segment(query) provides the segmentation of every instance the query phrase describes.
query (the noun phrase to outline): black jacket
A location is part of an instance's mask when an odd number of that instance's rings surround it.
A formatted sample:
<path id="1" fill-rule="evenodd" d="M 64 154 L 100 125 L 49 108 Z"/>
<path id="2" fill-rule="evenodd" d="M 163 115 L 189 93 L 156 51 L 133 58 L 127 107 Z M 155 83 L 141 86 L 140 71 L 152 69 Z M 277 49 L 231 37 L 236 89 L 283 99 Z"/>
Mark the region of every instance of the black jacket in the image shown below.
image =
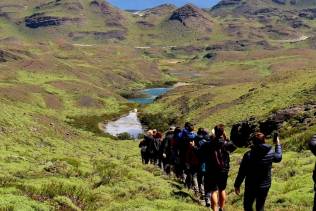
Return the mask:
<path id="1" fill-rule="evenodd" d="M 315 134 L 309 143 L 309 145 L 310 149 L 315 156 L 316 156 L 316 136 Z M 315 192 L 316 190 L 316 163 L 315 166 L 313 174 L 313 178 L 315 185 Z"/>
<path id="2" fill-rule="evenodd" d="M 272 162 L 276 163 L 281 162 L 282 158 L 282 150 L 281 145 L 276 145 L 274 150 L 271 145 L 263 144 L 258 144 L 253 146 L 251 150 L 246 153 L 245 154 L 242 160 L 236 181 L 234 186 L 238 188 L 240 187 L 244 179 L 246 180 L 245 183 L 246 188 L 256 189 L 261 188 L 270 188 L 271 184 L 271 174 Z"/>

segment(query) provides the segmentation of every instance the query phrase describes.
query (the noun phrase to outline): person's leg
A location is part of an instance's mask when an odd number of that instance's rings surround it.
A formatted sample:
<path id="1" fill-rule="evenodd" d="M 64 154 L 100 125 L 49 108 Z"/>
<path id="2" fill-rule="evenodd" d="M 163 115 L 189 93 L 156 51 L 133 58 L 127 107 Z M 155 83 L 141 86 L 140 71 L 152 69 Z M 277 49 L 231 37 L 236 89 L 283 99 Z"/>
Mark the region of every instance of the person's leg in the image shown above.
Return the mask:
<path id="1" fill-rule="evenodd" d="M 250 189 L 246 187 L 244 195 L 244 203 L 243 201 L 244 209 L 246 211 L 253 211 L 253 206 L 255 199 L 255 191 L 253 191 Z"/>
<path id="2" fill-rule="evenodd" d="M 149 163 L 149 155 L 146 153 L 144 153 L 144 163 L 147 164 Z"/>
<path id="3" fill-rule="evenodd" d="M 211 207 L 213 211 L 217 211 L 218 209 L 218 191 L 214 191 L 212 192 L 211 193 Z"/>
<path id="4" fill-rule="evenodd" d="M 197 176 L 199 191 L 201 195 L 201 198 L 204 198 L 205 194 L 204 187 L 204 174 L 200 171 L 199 170 Z"/>
<path id="5" fill-rule="evenodd" d="M 215 175 L 211 174 L 207 174 L 206 173 L 204 182 L 205 194 L 205 202 L 207 207 L 211 207 L 215 209 L 217 206 L 218 201 L 217 197 L 217 186 L 213 177 Z M 215 193 L 216 195 L 214 195 Z M 212 196 L 213 195 L 215 196 Z"/>
<path id="6" fill-rule="evenodd" d="M 194 168 L 192 173 L 192 184 L 195 195 L 198 196 L 199 191 L 199 187 L 197 175 L 198 174 L 197 169 L 198 168 Z"/>
<path id="7" fill-rule="evenodd" d="M 266 189 L 260 189 L 257 191 L 256 198 L 256 210 L 259 211 L 264 211 L 264 206 L 267 196 L 268 196 L 269 188 L 264 188 Z"/>
<path id="8" fill-rule="evenodd" d="M 219 206 L 222 210 L 224 207 L 226 202 L 227 196 L 226 195 L 226 191 L 224 190 L 219 190 L 219 194 L 218 192 L 219 196 Z"/>
<path id="9" fill-rule="evenodd" d="M 221 210 L 223 210 L 225 206 L 226 200 L 227 202 L 227 197 L 225 189 L 226 189 L 228 177 L 228 172 L 223 172 L 219 174 L 218 180 L 219 196 L 219 206 Z"/>

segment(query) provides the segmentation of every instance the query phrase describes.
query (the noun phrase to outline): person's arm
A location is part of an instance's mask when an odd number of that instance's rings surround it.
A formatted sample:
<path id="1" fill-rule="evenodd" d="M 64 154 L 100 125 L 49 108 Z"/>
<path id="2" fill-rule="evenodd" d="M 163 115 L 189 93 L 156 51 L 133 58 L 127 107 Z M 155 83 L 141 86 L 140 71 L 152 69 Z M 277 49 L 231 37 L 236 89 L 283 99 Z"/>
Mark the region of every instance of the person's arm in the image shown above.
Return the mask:
<path id="1" fill-rule="evenodd" d="M 229 153 L 233 153 L 237 148 L 232 142 L 228 141 L 226 141 L 225 146 L 225 150 L 229 152 Z"/>
<path id="2" fill-rule="evenodd" d="M 313 173 L 313 180 L 315 184 L 315 191 L 316 189 L 316 162 L 315 165 Z"/>
<path id="3" fill-rule="evenodd" d="M 240 187 L 244 180 L 246 176 L 247 170 L 249 168 L 248 164 L 249 160 L 249 153 L 251 152 L 247 152 L 243 157 L 242 161 L 240 165 L 239 171 L 234 184 L 236 194 L 239 195 L 240 191 Z"/>
<path id="4" fill-rule="evenodd" d="M 275 149 L 274 158 L 273 162 L 277 163 L 281 162 L 282 158 L 282 149 L 279 138 L 277 136 L 275 143 Z"/>
<path id="5" fill-rule="evenodd" d="M 139 148 L 140 148 L 144 146 L 144 140 L 142 140 L 139 144 Z"/>

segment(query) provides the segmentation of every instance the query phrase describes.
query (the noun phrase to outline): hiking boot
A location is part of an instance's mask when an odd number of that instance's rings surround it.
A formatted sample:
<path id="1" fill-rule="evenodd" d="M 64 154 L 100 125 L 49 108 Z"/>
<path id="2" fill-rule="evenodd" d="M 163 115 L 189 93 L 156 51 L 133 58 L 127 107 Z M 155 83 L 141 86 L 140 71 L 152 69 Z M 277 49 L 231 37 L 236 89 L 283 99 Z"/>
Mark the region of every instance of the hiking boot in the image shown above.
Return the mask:
<path id="1" fill-rule="evenodd" d="M 211 205 L 210 198 L 205 198 L 205 203 L 207 208 L 208 206 L 208 208 L 212 206 Z"/>
<path id="2" fill-rule="evenodd" d="M 224 209 L 223 208 L 219 208 L 219 211 L 224 211 Z"/>
<path id="3" fill-rule="evenodd" d="M 211 206 L 211 205 L 208 201 L 206 204 L 207 209 L 208 208 L 212 207 Z"/>

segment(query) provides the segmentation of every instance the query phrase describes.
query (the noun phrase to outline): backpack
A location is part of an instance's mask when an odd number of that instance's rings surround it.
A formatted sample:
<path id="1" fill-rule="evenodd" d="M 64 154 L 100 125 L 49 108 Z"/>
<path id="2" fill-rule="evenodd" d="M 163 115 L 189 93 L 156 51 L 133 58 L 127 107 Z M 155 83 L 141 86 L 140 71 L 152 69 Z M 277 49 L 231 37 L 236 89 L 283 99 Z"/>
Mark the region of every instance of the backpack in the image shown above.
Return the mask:
<path id="1" fill-rule="evenodd" d="M 221 139 L 215 139 L 210 153 L 211 155 L 212 168 L 222 171 L 223 170 L 228 170 L 229 168 L 229 161 L 230 163 L 229 153 L 230 149 L 229 151 L 227 148 L 228 145 L 226 141 L 220 138 Z"/>
<path id="2" fill-rule="evenodd" d="M 211 159 L 214 166 L 213 167 L 218 170 L 223 170 L 225 166 L 225 163 L 223 157 L 223 152 L 221 148 L 216 149 L 212 150 L 211 155 Z"/>

